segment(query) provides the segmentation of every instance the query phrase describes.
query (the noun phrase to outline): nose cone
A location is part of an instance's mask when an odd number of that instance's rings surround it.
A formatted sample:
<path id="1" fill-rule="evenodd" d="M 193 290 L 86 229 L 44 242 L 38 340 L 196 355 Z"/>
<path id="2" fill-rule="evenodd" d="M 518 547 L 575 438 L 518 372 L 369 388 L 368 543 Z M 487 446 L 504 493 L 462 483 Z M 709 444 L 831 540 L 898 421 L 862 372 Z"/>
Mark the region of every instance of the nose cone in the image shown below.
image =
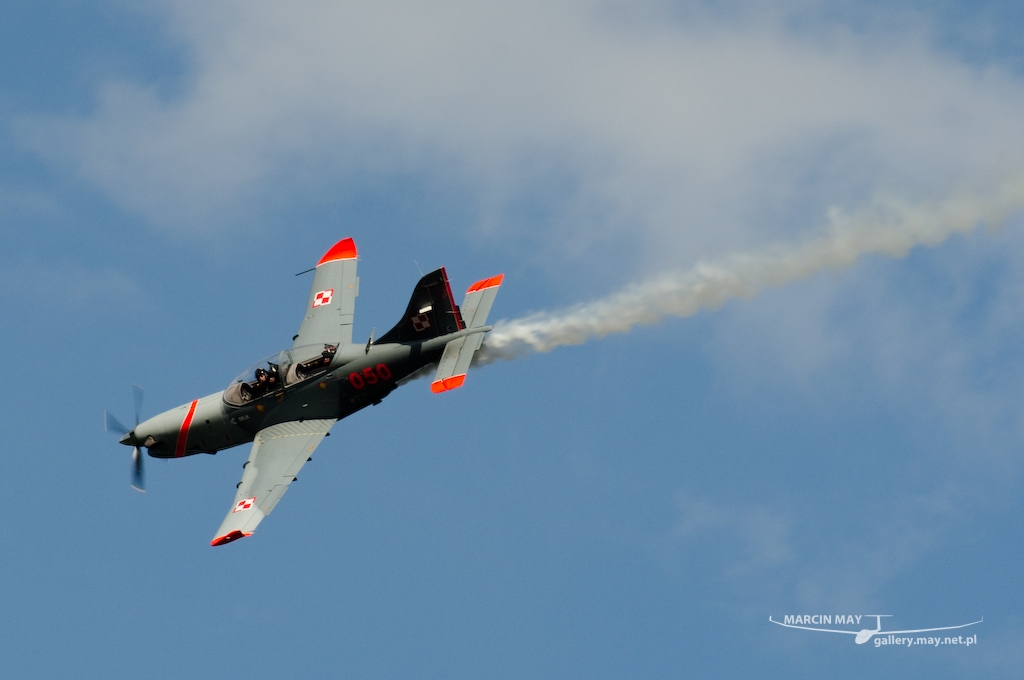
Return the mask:
<path id="1" fill-rule="evenodd" d="M 194 420 L 201 422 L 210 418 L 219 418 L 222 400 L 221 392 L 174 408 L 157 415 L 137 425 L 122 441 L 126 443 L 147 447 L 149 456 L 161 458 L 178 457 L 197 453 L 201 450 L 195 446 L 191 449 L 187 448 L 189 433 Z M 201 401 L 205 403 L 208 413 L 198 408 Z"/>
<path id="2" fill-rule="evenodd" d="M 126 437 L 130 437 L 136 446 L 153 447 L 160 443 L 174 438 L 177 424 L 164 413 L 153 417 L 137 425 Z"/>
<path id="3" fill-rule="evenodd" d="M 152 447 L 165 440 L 174 426 L 174 422 L 167 422 L 166 414 L 161 414 L 136 425 L 132 430 L 122 435 L 119 441 L 122 445 L 137 447 Z"/>

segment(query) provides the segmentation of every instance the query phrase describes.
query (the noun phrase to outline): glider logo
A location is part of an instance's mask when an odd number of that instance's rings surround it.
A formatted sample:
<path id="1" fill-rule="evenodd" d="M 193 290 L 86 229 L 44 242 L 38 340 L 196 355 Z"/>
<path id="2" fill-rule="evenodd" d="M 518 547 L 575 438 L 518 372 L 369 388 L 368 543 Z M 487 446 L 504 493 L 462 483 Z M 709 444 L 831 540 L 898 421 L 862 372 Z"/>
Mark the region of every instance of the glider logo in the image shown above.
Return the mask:
<path id="1" fill-rule="evenodd" d="M 431 327 L 429 319 L 426 315 L 421 313 L 417 316 L 411 318 L 412 325 L 418 333 L 419 332 Z"/>
<path id="2" fill-rule="evenodd" d="M 808 631 L 856 635 L 854 641 L 859 646 L 874 638 L 874 647 L 889 645 L 918 645 L 937 646 L 954 644 L 969 646 L 977 643 L 977 636 L 937 636 L 901 637 L 902 635 L 914 633 L 926 633 L 966 628 L 983 622 L 983 618 L 977 621 L 958 625 L 904 630 L 882 630 L 882 619 L 892 615 L 842 615 L 821 614 L 805 615 L 785 615 L 782 622 L 775 620 L 770 616 L 768 621 L 780 626 Z M 866 625 L 871 618 L 875 619 L 875 628 L 845 629 L 838 629 L 822 627 L 835 624 L 860 628 L 862 617 Z"/>
<path id="3" fill-rule="evenodd" d="M 334 291 L 333 289 L 328 289 L 316 293 L 312 306 L 314 308 L 329 304 L 331 301 Z"/>
<path id="4" fill-rule="evenodd" d="M 244 499 L 238 502 L 233 510 L 233 514 L 234 513 L 250 509 L 255 503 L 256 497 L 249 497 L 251 498 Z"/>

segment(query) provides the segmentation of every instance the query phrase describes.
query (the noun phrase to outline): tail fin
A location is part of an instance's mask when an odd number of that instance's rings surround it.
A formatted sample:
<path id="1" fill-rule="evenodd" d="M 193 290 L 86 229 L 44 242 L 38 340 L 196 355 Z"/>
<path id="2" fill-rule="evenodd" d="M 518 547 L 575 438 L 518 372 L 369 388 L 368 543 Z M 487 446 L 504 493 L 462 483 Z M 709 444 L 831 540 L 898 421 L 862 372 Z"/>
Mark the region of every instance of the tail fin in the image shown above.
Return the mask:
<path id="1" fill-rule="evenodd" d="M 447 343 L 431 386 L 433 392 L 438 393 L 460 387 L 463 383 L 474 354 L 480 348 L 484 335 L 483 331 L 453 340 Z M 479 281 L 469 288 L 462 306 L 468 328 L 478 328 L 484 326 L 489 312 L 504 276 L 500 275 Z"/>
<path id="2" fill-rule="evenodd" d="M 399 343 L 425 340 L 461 330 L 465 327 L 459 308 L 454 303 L 445 269 L 443 267 L 423 276 L 415 288 L 405 314 L 401 321 L 377 340 L 377 343 Z"/>

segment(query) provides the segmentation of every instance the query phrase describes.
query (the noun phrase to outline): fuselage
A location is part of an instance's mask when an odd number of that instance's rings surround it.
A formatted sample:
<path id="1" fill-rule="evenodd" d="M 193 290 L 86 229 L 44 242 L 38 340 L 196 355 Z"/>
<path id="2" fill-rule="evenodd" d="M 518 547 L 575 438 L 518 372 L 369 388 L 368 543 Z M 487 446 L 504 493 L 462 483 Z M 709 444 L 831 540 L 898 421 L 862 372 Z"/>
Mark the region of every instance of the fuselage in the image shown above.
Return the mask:
<path id="1" fill-rule="evenodd" d="M 349 345 L 339 348 L 327 367 L 306 377 L 295 378 L 262 393 L 240 397 L 238 381 L 223 391 L 197 399 L 157 415 L 139 424 L 120 440 L 126 445 L 147 447 L 150 457 L 175 458 L 201 453 L 212 453 L 253 441 L 257 431 L 279 423 L 309 419 L 342 419 L 367 406 L 378 403 L 407 378 L 426 366 L 437 362 L 448 342 L 461 336 L 483 332 L 490 328 L 464 330 L 418 342 Z"/>

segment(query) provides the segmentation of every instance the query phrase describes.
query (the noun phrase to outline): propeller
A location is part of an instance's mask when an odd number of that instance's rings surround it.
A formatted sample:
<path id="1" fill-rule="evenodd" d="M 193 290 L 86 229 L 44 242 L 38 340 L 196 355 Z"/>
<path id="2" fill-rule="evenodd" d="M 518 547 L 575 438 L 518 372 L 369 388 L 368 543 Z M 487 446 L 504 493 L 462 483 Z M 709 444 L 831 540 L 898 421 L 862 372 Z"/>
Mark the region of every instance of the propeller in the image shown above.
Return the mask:
<path id="1" fill-rule="evenodd" d="M 140 448 L 137 444 L 133 447 L 132 458 L 133 465 L 131 487 L 141 492 L 145 492 L 143 468 L 143 458 Z M 134 436 L 131 431 L 112 415 L 104 409 L 104 422 L 105 430 L 115 432 L 122 435 L 122 442 L 127 444 L 126 440 L 130 434 L 133 440 Z M 133 392 L 135 423 L 136 427 L 140 422 L 143 397 L 143 389 L 133 384 Z"/>

